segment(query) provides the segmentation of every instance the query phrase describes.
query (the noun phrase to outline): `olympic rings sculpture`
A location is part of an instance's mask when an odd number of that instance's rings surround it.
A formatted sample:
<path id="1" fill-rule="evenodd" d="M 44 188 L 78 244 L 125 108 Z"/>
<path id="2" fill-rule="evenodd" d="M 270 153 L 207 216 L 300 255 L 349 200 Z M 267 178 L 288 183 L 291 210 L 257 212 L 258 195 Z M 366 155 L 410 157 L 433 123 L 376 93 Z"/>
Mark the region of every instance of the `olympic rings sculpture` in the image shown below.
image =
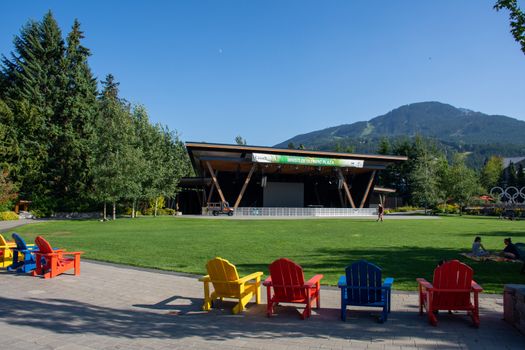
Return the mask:
<path id="1" fill-rule="evenodd" d="M 507 202 L 513 204 L 525 203 L 525 186 L 520 189 L 514 186 L 511 186 L 504 188 L 497 186 L 490 189 L 490 194 L 493 198 L 497 198 L 503 202 Z"/>

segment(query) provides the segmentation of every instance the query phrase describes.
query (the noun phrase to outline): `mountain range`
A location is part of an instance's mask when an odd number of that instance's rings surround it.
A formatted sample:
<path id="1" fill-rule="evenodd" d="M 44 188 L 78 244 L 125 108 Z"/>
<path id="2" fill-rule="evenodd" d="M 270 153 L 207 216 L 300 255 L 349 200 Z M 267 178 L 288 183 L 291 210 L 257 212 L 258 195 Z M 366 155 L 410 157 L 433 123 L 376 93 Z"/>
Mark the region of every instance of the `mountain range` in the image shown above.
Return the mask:
<path id="1" fill-rule="evenodd" d="M 391 140 L 403 138 L 412 138 L 417 135 L 433 140 L 446 151 L 469 152 L 468 163 L 478 168 L 488 156 L 495 155 L 505 157 L 525 155 L 525 121 L 501 115 L 489 115 L 463 108 L 457 108 L 448 104 L 437 102 L 421 102 L 402 106 L 368 121 L 363 121 L 331 127 L 295 136 L 275 146 L 281 148 L 303 145 L 306 149 L 334 150 L 340 147 L 351 147 L 356 152 L 376 153 L 379 141 L 385 137 Z"/>

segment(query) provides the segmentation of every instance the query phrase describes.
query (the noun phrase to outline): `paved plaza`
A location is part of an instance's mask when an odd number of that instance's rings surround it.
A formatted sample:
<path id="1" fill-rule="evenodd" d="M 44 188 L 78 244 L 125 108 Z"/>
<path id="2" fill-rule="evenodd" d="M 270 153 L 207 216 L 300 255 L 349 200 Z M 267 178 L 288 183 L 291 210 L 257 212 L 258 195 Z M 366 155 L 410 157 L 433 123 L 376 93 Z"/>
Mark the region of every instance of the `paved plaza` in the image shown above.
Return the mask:
<path id="1" fill-rule="evenodd" d="M 208 312 L 201 311 L 203 293 L 201 284 L 196 277 L 92 262 L 83 259 L 81 276 L 64 275 L 48 280 L 22 275 L 15 275 L 0 271 L 0 333 L 2 338 L 0 348 L 13 349 L 202 349 L 449 349 L 525 349 L 525 337 L 502 320 L 502 297 L 486 295 L 481 298 L 481 326 L 478 330 L 471 326 L 470 319 L 460 314 L 440 314 L 438 327 L 429 326 L 425 317 L 417 314 L 417 297 L 415 293 L 394 292 L 392 312 L 387 323 L 379 325 L 374 317 L 379 313 L 374 310 L 350 311 L 346 323 L 339 321 L 339 294 L 337 288 L 323 286 L 321 309 L 315 311 L 310 319 L 303 321 L 294 307 L 280 306 L 276 308 L 278 315 L 271 318 L 265 317 L 265 305 L 249 304 L 247 312 L 233 316 L 229 311 L 233 303 L 224 301 L 219 309 Z"/>

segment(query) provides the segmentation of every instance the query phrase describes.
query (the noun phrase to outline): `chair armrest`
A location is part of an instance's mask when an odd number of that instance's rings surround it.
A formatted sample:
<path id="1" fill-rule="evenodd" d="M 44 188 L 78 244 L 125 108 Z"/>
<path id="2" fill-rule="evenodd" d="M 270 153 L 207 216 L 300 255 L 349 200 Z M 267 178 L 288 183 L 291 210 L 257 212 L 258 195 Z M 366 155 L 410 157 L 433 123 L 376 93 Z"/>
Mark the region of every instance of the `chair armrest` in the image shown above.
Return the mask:
<path id="1" fill-rule="evenodd" d="M 206 275 L 201 277 L 200 276 L 199 281 L 204 282 L 211 282 L 211 277 L 210 279 L 209 275 Z"/>
<path id="2" fill-rule="evenodd" d="M 239 284 L 243 284 L 251 280 L 253 280 L 262 276 L 263 274 L 263 272 L 256 272 L 251 274 L 250 274 L 241 278 L 236 281 Z"/>
<path id="3" fill-rule="evenodd" d="M 382 286 L 384 288 L 391 288 L 394 282 L 394 278 L 388 277 L 389 278 L 385 278 L 385 279 Z"/>
<path id="4" fill-rule="evenodd" d="M 44 257 L 48 256 L 49 257 L 53 256 L 57 256 L 61 254 L 63 252 L 59 252 L 55 251 L 51 253 L 44 253 L 37 251 L 33 252 L 33 253 L 39 256 L 44 256 Z"/>
<path id="5" fill-rule="evenodd" d="M 471 287 L 474 292 L 482 292 L 483 290 L 484 289 L 473 280 L 471 283 Z"/>
<path id="6" fill-rule="evenodd" d="M 416 280 L 420 286 L 421 286 L 427 289 L 428 290 L 432 290 L 434 289 L 432 284 L 427 281 L 423 278 L 417 278 Z"/>
<path id="7" fill-rule="evenodd" d="M 338 281 L 338 287 L 346 287 L 347 283 L 346 285 L 346 277 L 344 274 L 342 277 L 341 275 Z"/>
<path id="8" fill-rule="evenodd" d="M 33 250 L 29 249 L 24 249 L 12 248 L 13 251 L 16 251 L 24 254 L 28 254 L 35 253 L 39 251 L 38 249 Z"/>
<path id="9" fill-rule="evenodd" d="M 62 255 L 79 255 L 85 253 L 81 251 L 76 252 L 62 251 L 61 250 Z"/>
<path id="10" fill-rule="evenodd" d="M 320 282 L 320 280 L 324 277 L 322 274 L 318 274 L 314 276 L 304 284 L 305 287 L 310 288 L 314 287 L 316 284 Z"/>
<path id="11" fill-rule="evenodd" d="M 273 285 L 272 281 L 271 276 L 267 278 L 263 283 L 263 285 L 268 287 Z"/>

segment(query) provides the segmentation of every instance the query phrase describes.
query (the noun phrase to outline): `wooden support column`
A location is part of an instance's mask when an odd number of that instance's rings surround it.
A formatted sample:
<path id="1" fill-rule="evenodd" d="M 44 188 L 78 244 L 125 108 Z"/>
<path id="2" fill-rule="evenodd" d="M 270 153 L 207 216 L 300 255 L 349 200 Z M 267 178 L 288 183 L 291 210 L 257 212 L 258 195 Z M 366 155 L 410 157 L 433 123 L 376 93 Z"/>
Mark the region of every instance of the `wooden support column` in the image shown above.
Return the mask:
<path id="1" fill-rule="evenodd" d="M 243 196 L 249 182 L 250 182 L 251 178 L 252 175 L 256 168 L 256 164 L 254 163 L 251 168 L 244 183 L 237 199 L 234 205 L 234 210 L 236 210 Z"/>
<path id="2" fill-rule="evenodd" d="M 212 195 L 214 191 L 215 187 L 215 182 L 213 182 L 211 186 L 210 192 L 207 198 L 207 203 L 210 203 Z M 218 169 L 215 173 L 215 177 L 217 177 L 219 172 Z"/>
<path id="3" fill-rule="evenodd" d="M 222 202 L 226 202 L 226 201 L 223 194 L 216 177 L 214 172 L 209 162 L 206 162 L 206 164 L 209 170 L 212 177 L 213 183 L 214 183 L 216 187 Z"/>
<path id="4" fill-rule="evenodd" d="M 350 203 L 352 208 L 356 208 L 355 205 L 355 204 L 352 198 L 350 190 L 342 173 L 341 169 L 337 169 L 340 179 L 342 179 L 343 187 Z"/>
<path id="5" fill-rule="evenodd" d="M 375 177 L 376 171 L 377 170 L 373 170 L 368 183 L 366 191 L 361 201 L 359 208 L 363 208 L 364 205 L 368 197 L 371 186 Z"/>

